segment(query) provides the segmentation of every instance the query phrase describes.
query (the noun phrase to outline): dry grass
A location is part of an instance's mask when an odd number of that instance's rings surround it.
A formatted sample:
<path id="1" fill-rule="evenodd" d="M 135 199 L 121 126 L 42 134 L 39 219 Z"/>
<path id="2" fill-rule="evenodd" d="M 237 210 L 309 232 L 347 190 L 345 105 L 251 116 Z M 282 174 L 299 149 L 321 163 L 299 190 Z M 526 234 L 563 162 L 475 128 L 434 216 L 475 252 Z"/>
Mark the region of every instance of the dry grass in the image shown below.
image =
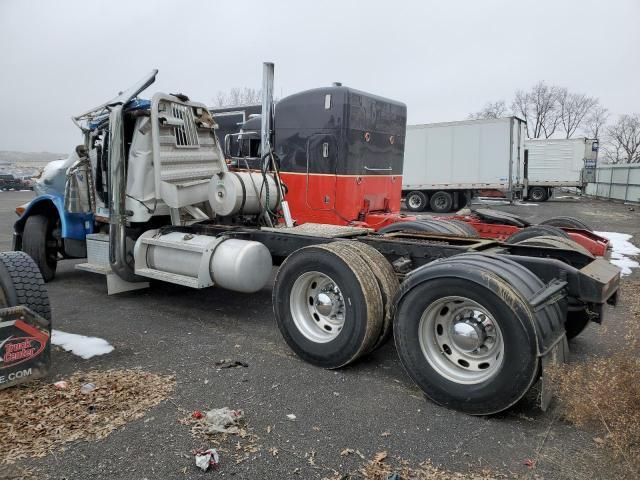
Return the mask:
<path id="1" fill-rule="evenodd" d="M 627 332 L 624 342 L 612 356 L 605 358 L 594 357 L 583 363 L 571 364 L 551 372 L 551 376 L 562 414 L 566 420 L 578 426 L 594 428 L 599 432 L 594 438 L 595 442 L 609 448 L 614 456 L 625 463 L 631 478 L 640 478 L 640 398 L 640 297 L 637 292 L 640 288 L 640 282 L 627 282 L 623 289 L 623 297 L 629 305 L 631 315 L 626 320 L 624 327 Z"/>
<path id="2" fill-rule="evenodd" d="M 26 457 L 42 457 L 69 442 L 80 440 L 95 440 L 102 439 L 121 426 L 144 415 L 145 411 L 163 401 L 174 388 L 175 378 L 134 370 L 110 370 L 74 374 L 66 380 L 69 385 L 64 389 L 59 389 L 51 383 L 37 382 L 0 391 L 0 410 L 2 417 L 0 424 L 0 465 L 11 464 Z M 79 389 L 86 383 L 93 383 L 97 387 L 92 391 L 83 395 Z"/>
<path id="3" fill-rule="evenodd" d="M 357 472 L 345 474 L 335 471 L 332 476 L 324 477 L 324 480 L 385 480 L 389 479 L 416 480 L 488 480 L 502 478 L 506 478 L 505 476 L 496 474 L 488 470 L 467 473 L 453 472 L 436 467 L 428 460 L 413 466 L 408 462 L 399 458 L 390 458 L 385 450 L 374 455 L 371 460 L 367 461 L 359 468 Z"/>

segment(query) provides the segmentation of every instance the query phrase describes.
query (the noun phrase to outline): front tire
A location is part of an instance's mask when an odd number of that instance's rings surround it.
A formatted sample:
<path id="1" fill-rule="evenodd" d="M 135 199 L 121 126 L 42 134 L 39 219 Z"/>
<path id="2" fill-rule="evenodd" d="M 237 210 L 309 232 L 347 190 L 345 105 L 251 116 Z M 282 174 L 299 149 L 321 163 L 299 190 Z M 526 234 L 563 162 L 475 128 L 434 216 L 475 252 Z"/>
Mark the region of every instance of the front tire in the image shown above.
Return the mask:
<path id="1" fill-rule="evenodd" d="M 55 239 L 53 235 L 53 230 L 55 226 L 55 221 L 44 215 L 33 215 L 27 218 L 22 235 L 22 250 L 30 256 L 39 268 L 45 282 L 51 281 L 55 276 L 57 265 L 58 250 Z"/>

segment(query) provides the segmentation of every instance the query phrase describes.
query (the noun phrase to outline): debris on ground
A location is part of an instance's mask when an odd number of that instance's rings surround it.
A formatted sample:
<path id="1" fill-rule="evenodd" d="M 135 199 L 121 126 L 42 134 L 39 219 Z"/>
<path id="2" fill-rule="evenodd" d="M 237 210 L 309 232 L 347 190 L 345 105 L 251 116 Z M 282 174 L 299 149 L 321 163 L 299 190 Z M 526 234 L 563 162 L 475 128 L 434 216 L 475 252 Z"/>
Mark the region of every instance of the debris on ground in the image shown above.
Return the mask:
<path id="1" fill-rule="evenodd" d="M 287 414 L 287 419 L 291 421 L 295 421 L 297 418 L 295 414 Z"/>
<path id="2" fill-rule="evenodd" d="M 220 369 L 226 369 L 230 368 L 239 367 L 247 368 L 250 366 L 246 363 L 238 360 L 226 359 L 218 361 L 214 363 Z"/>
<path id="3" fill-rule="evenodd" d="M 550 370 L 550 375 L 560 410 L 566 420 L 578 426 L 594 428 L 601 434 L 593 440 L 598 444 L 607 446 L 620 464 L 625 465 L 631 478 L 638 478 L 640 470 L 640 297 L 637 293 L 640 289 L 640 281 L 632 281 L 622 287 L 621 296 L 629 305 L 631 317 L 624 324 L 626 335 L 620 341 L 620 347 L 609 357 L 592 357 L 584 362 L 574 363 Z"/>
<path id="4" fill-rule="evenodd" d="M 207 449 L 201 449 L 194 452 L 195 458 L 195 463 L 197 467 L 206 472 L 210 467 L 216 467 L 219 463 L 219 456 L 217 450 L 212 448 Z"/>
<path id="5" fill-rule="evenodd" d="M 56 329 L 52 330 L 51 343 L 53 345 L 59 346 L 65 350 L 83 358 L 87 359 L 112 352 L 115 348 L 105 340 L 97 337 L 90 337 L 61 331 Z"/>
<path id="6" fill-rule="evenodd" d="M 206 440 L 209 445 L 215 446 L 217 453 L 231 459 L 238 464 L 250 459 L 252 455 L 260 451 L 263 447 L 258 444 L 259 437 L 250 431 L 246 424 L 244 411 L 240 410 L 233 410 L 225 407 L 204 412 L 196 410 L 186 417 L 181 419 L 180 423 L 191 426 L 191 434 L 196 438 Z"/>
<path id="7" fill-rule="evenodd" d="M 68 388 L 68 382 L 64 381 L 56 381 L 53 385 L 58 389 L 63 390 Z"/>
<path id="8" fill-rule="evenodd" d="M 243 410 L 233 410 L 226 407 L 222 408 L 209 410 L 204 415 L 204 422 L 206 426 L 205 433 L 228 433 L 235 434 L 239 432 L 239 423 L 244 416 Z"/>
<path id="9" fill-rule="evenodd" d="M 86 383 L 80 387 L 80 393 L 85 394 L 87 394 L 94 390 L 95 390 L 96 386 L 94 383 Z"/>
<path id="10" fill-rule="evenodd" d="M 40 381 L 0 391 L 0 410 L 2 417 L 0 424 L 0 464 L 9 464 L 28 457 L 42 457 L 70 442 L 81 440 L 96 440 L 104 438 L 121 426 L 144 415 L 146 410 L 158 404 L 167 397 L 174 388 L 175 380 L 172 376 L 154 374 L 136 370 L 108 370 L 76 373 L 65 380 L 67 386 L 61 390 L 56 384 L 47 384 Z M 87 394 L 80 394 L 81 386 L 91 382 L 97 387 Z"/>
<path id="11" fill-rule="evenodd" d="M 323 478 L 323 480 L 335 480 L 354 479 L 371 480 L 486 480 L 502 478 L 507 477 L 485 469 L 467 473 L 453 472 L 436 467 L 428 460 L 421 463 L 416 466 L 411 466 L 409 462 L 396 457 L 390 457 L 385 450 L 372 455 L 374 456 L 355 472 L 348 473 L 335 471 L 333 476 Z"/>

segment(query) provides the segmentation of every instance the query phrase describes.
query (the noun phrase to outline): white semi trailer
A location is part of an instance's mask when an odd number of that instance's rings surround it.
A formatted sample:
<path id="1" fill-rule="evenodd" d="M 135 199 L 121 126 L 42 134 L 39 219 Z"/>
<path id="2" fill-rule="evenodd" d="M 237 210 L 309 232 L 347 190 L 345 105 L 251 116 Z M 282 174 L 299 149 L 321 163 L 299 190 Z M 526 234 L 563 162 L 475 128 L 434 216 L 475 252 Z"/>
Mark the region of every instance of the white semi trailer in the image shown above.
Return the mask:
<path id="1" fill-rule="evenodd" d="M 461 121 L 407 126 L 403 175 L 403 191 L 408 211 L 422 211 L 429 207 L 435 212 L 447 212 L 463 205 L 479 190 L 502 190 L 510 199 L 518 196 L 523 182 L 524 143 L 526 136 L 526 121 L 516 117 Z"/>
<path id="2" fill-rule="evenodd" d="M 545 201 L 552 195 L 553 187 L 572 187 L 582 189 L 591 181 L 595 181 L 595 172 L 598 150 L 598 140 L 583 137 L 568 139 L 526 139 L 525 144 L 524 167 L 524 196 L 533 201 Z"/>

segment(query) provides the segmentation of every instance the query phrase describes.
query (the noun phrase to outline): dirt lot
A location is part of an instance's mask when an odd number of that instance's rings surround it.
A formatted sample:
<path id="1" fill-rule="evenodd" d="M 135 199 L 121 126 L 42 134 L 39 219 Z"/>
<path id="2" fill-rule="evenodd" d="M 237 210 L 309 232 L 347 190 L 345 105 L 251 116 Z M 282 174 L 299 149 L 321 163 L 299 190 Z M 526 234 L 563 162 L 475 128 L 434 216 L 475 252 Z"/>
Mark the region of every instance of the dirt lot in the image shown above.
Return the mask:
<path id="1" fill-rule="evenodd" d="M 577 429 L 561 421 L 554 410 L 543 413 L 528 398 L 506 413 L 491 418 L 471 417 L 442 408 L 426 401 L 402 370 L 392 343 L 354 365 L 338 371 L 324 371 L 302 362 L 289 351 L 274 324 L 270 287 L 250 296 L 213 288 L 199 292 L 172 285 L 153 284 L 151 289 L 108 297 L 103 277 L 75 270 L 73 261 L 60 262 L 57 278 L 48 285 L 55 329 L 104 338 L 116 348 L 112 353 L 87 360 L 54 348 L 51 381 L 78 371 L 115 368 L 139 368 L 155 373 L 176 375 L 177 385 L 171 400 L 151 409 L 143 418 L 128 424 L 101 441 L 72 443 L 63 451 L 21 464 L 35 468 L 39 476 L 60 479 L 108 478 L 113 479 L 231 477 L 252 479 L 319 478 L 356 471 L 364 461 L 356 454 L 339 455 L 345 448 L 357 450 L 367 458 L 382 450 L 415 464 L 427 459 L 451 471 L 467 472 L 488 468 L 497 475 L 536 478 L 610 478 L 615 470 L 606 452 L 593 441 L 594 433 Z M 223 455 L 219 471 L 203 473 L 195 469 L 190 451 L 208 445 L 192 437 L 188 427 L 179 423 L 185 412 L 225 406 L 245 410 L 250 431 L 257 436 L 258 450 L 241 464 Z M 497 207 L 536 220 L 556 215 L 579 216 L 598 230 L 628 233 L 640 239 L 640 206 L 631 211 L 628 206 L 595 201 L 562 198 L 539 205 Z M 573 344 L 574 361 L 582 361 L 587 353 L 605 354 L 616 348 L 626 321 L 624 297 L 618 309 L 610 309 L 606 326 L 591 325 Z M 0 250 L 10 249 L 14 206 L 29 200 L 31 192 L 0 192 Z M 248 368 L 216 369 L 215 361 L 227 358 L 248 363 Z M 527 466 L 528 460 L 536 461 L 535 469 Z M 287 414 L 295 414 L 296 421 L 288 420 Z"/>

